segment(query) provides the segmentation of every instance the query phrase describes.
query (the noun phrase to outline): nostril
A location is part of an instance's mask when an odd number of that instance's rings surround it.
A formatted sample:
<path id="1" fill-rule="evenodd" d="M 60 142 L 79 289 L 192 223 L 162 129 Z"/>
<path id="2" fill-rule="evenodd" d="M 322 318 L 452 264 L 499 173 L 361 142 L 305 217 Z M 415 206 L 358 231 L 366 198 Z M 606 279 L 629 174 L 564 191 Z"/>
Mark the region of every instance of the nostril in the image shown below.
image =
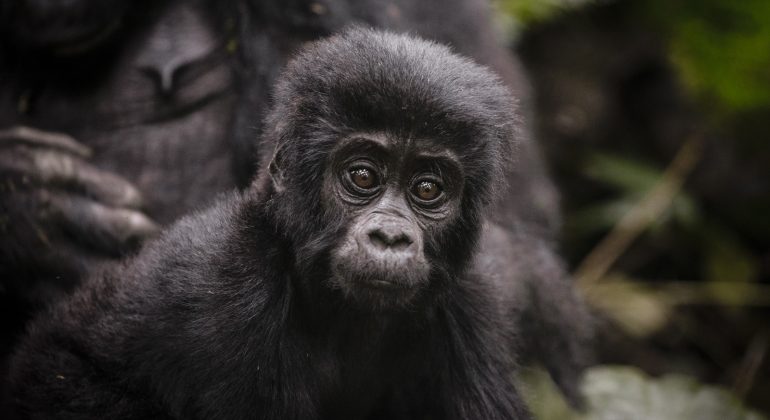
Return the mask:
<path id="1" fill-rule="evenodd" d="M 387 240 L 384 236 L 380 231 L 374 231 L 369 233 L 369 238 L 371 243 L 377 248 L 383 250 L 389 247 Z"/>
<path id="2" fill-rule="evenodd" d="M 395 238 L 390 244 L 390 248 L 394 250 L 404 250 L 408 248 L 412 244 L 412 240 L 405 234 L 401 234 L 401 235 Z"/>
<path id="3" fill-rule="evenodd" d="M 402 232 L 394 234 L 389 234 L 379 229 L 369 232 L 369 238 L 372 244 L 379 249 L 383 250 L 385 249 L 400 250 L 408 248 L 413 242 L 410 237 Z"/>

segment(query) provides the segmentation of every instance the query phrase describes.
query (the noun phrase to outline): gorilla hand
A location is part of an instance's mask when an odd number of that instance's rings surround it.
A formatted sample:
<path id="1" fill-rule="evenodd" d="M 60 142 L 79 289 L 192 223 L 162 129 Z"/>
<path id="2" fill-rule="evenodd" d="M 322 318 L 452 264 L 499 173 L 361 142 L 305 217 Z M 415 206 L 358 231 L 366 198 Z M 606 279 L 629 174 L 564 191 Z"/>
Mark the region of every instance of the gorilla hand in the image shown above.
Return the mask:
<path id="1" fill-rule="evenodd" d="M 156 224 L 140 211 L 142 200 L 138 190 L 123 178 L 96 168 L 87 162 L 90 150 L 67 135 L 41 131 L 25 127 L 0 130 L 0 233 L 0 270 L 6 287 L 14 287 L 22 291 L 32 286 L 30 279 L 45 277 L 56 278 L 59 287 L 76 281 L 98 260 L 118 256 L 135 247 L 145 238 L 158 230 Z"/>

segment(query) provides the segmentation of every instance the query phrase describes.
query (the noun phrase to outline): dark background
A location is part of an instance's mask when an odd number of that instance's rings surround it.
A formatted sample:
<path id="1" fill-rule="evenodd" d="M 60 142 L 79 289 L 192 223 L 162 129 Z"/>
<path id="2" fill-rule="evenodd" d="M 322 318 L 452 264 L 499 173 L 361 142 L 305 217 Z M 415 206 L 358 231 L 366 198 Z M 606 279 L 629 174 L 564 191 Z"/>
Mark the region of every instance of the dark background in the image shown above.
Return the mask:
<path id="1" fill-rule="evenodd" d="M 770 53 L 770 2 L 755 0 L 735 2 L 727 0 L 565 1 L 498 1 L 502 21 L 530 73 L 536 92 L 538 134 L 548 163 L 563 196 L 563 250 L 579 286 L 601 318 L 599 363 L 635 365 L 653 376 L 674 373 L 690 375 L 705 383 L 721 385 L 762 412 L 770 412 L 769 310 L 770 304 Z"/>

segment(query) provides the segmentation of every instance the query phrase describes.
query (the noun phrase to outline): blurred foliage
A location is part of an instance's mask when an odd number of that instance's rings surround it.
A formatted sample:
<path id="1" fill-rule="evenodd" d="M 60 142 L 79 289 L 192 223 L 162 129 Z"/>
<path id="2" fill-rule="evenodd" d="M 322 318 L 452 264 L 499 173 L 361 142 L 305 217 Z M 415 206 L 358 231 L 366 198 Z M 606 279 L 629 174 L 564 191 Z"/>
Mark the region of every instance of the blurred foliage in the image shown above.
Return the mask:
<path id="1" fill-rule="evenodd" d="M 619 273 L 615 273 L 606 277 L 602 282 L 594 285 L 583 292 L 590 305 L 609 317 L 621 328 L 627 333 L 636 337 L 644 337 L 649 336 L 665 327 L 671 318 L 672 310 L 671 301 L 651 287 Z"/>
<path id="2" fill-rule="evenodd" d="M 725 112 L 738 111 L 770 106 L 770 20 L 770 0 L 743 0 L 739 1 L 719 0 L 648 0 L 638 3 L 640 17 L 646 18 L 669 39 L 671 59 L 681 73 L 683 80 L 692 91 L 707 101 L 715 100 L 717 105 Z M 600 0 L 496 0 L 500 10 L 513 19 L 516 27 L 526 26 L 546 20 L 561 12 Z"/>
<path id="3" fill-rule="evenodd" d="M 509 15 L 501 20 L 521 36 L 518 46 L 537 89 L 538 130 L 553 173 L 563 193 L 565 214 L 565 253 L 579 280 L 582 269 L 596 260 L 606 263 L 598 281 L 580 283 L 590 304 L 601 313 L 612 344 L 624 346 L 604 348 L 604 363 L 636 364 L 649 372 L 687 372 L 705 381 L 726 384 L 753 405 L 770 412 L 770 349 L 767 343 L 751 351 L 753 340 L 770 332 L 770 217 L 770 143 L 765 139 L 770 123 L 770 0 L 497 0 L 498 8 Z M 636 371 L 611 371 L 589 375 L 586 391 L 592 404 L 590 417 L 579 417 L 553 401 L 534 406 L 539 419 L 704 418 L 759 418 L 742 410 L 731 395 L 681 377 L 650 380 Z M 703 140 L 704 150 L 672 195 L 665 200 L 663 211 L 643 220 L 642 229 L 627 229 L 624 219 L 645 206 L 655 189 L 665 183 L 677 149 L 693 134 Z M 577 108 L 581 124 L 562 124 L 562 116 Z M 539 396 L 544 392 L 538 382 L 530 388 Z M 597 253 L 606 244 L 618 253 Z M 609 241 L 619 231 L 626 241 Z"/>
<path id="4" fill-rule="evenodd" d="M 740 111 L 770 105 L 770 2 L 766 0 L 747 0 L 735 1 L 713 0 L 651 0 L 640 5 L 661 29 L 666 31 L 670 40 L 671 57 L 681 72 L 684 82 L 695 92 L 715 99 L 728 110 Z"/>
<path id="5" fill-rule="evenodd" d="M 595 1 L 597 0 L 492 0 L 493 4 L 500 13 L 497 14 L 497 22 L 509 40 L 513 41 L 518 37 L 522 30 L 530 25 L 547 20 L 557 14 Z"/>
<path id="6" fill-rule="evenodd" d="M 703 229 L 704 243 L 704 248 L 707 254 L 704 259 L 707 263 L 704 269 L 705 279 L 711 281 L 724 281 L 745 282 L 757 280 L 758 263 L 749 250 L 745 248 L 738 238 L 732 232 L 714 226 L 710 226 Z"/>
<path id="7" fill-rule="evenodd" d="M 540 370 L 530 370 L 523 377 L 525 396 L 535 418 L 541 420 L 645 420 L 649 419 L 662 420 L 760 420 L 765 419 L 759 413 L 746 409 L 737 398 L 728 391 L 722 388 L 700 384 L 692 378 L 680 375 L 667 375 L 657 379 L 653 379 L 635 368 L 616 366 L 598 366 L 589 370 L 582 383 L 582 388 L 587 400 L 585 413 L 575 412 L 568 407 L 547 374 Z"/>
<path id="8" fill-rule="evenodd" d="M 597 203 L 583 209 L 570 216 L 571 227 L 580 231 L 583 236 L 606 231 L 617 223 L 619 219 L 641 200 L 661 179 L 664 168 L 660 168 L 653 164 L 604 152 L 591 152 L 587 158 L 582 170 L 585 176 L 614 189 L 617 193 L 603 202 Z M 668 211 L 651 226 L 652 229 L 660 229 L 667 223 L 679 223 L 690 227 L 699 221 L 699 211 L 693 197 L 683 191 L 675 197 Z"/>
<path id="9" fill-rule="evenodd" d="M 698 239 L 696 243 L 700 250 L 702 266 L 700 270 L 702 279 L 713 284 L 704 286 L 713 288 L 714 295 L 725 304 L 736 304 L 743 295 L 739 283 L 758 281 L 759 262 L 756 257 L 733 231 L 709 219 L 707 213 L 701 210 L 698 200 L 686 191 L 681 191 L 674 197 L 667 210 L 661 217 L 653 221 L 648 228 L 653 232 L 669 229 L 674 225 L 690 237 Z M 613 226 L 660 181 L 664 170 L 644 162 L 602 152 L 592 152 L 583 168 L 583 175 L 617 191 L 604 202 L 593 204 L 574 213 L 569 219 L 573 232 L 586 236 L 599 232 L 604 232 Z"/>
<path id="10" fill-rule="evenodd" d="M 565 10 L 585 4 L 595 0 L 497 0 L 500 10 L 512 17 L 522 24 L 526 25 L 547 19 L 557 12 Z"/>
<path id="11" fill-rule="evenodd" d="M 751 294 L 758 289 L 750 284 L 757 281 L 759 260 L 731 230 L 709 219 L 701 209 L 697 199 L 684 190 L 674 197 L 661 217 L 650 221 L 647 229 L 654 239 L 655 233 L 677 230 L 690 237 L 702 256 L 698 261 L 703 281 L 676 285 L 680 292 L 677 296 L 671 296 L 665 282 L 646 283 L 630 275 L 616 272 L 606 276 L 602 282 L 584 291 L 589 302 L 615 322 L 625 332 L 636 337 L 651 336 L 665 327 L 670 319 L 674 304 L 715 303 L 726 305 L 739 305 L 752 302 Z M 660 182 L 665 182 L 662 169 L 652 164 L 603 152 L 591 152 L 582 169 L 583 175 L 614 191 L 605 201 L 589 205 L 568 215 L 568 228 L 573 236 L 583 237 L 587 242 L 593 234 L 606 232 L 634 207 Z"/>

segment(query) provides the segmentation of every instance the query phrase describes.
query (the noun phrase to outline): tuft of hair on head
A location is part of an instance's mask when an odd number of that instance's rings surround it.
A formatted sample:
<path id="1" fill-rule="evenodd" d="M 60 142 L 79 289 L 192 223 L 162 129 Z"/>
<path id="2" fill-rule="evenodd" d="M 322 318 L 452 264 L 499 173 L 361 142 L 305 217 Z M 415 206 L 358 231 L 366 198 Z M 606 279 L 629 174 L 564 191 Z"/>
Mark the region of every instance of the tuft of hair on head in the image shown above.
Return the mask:
<path id="1" fill-rule="evenodd" d="M 273 151 L 261 165 L 275 192 L 287 192 L 285 183 L 276 183 L 276 177 L 313 173 L 320 170 L 325 154 L 341 138 L 353 131 L 381 130 L 414 136 L 430 131 L 429 136 L 457 140 L 456 149 L 467 164 L 467 180 L 485 180 L 471 186 L 479 198 L 475 203 L 489 204 L 505 179 L 504 172 L 515 162 L 516 144 L 521 136 L 517 102 L 498 76 L 489 69 L 453 52 L 449 47 L 414 36 L 352 25 L 337 34 L 306 45 L 289 61 L 275 85 L 273 106 L 267 117 L 260 149 Z M 292 159 L 282 159 L 286 154 Z"/>

